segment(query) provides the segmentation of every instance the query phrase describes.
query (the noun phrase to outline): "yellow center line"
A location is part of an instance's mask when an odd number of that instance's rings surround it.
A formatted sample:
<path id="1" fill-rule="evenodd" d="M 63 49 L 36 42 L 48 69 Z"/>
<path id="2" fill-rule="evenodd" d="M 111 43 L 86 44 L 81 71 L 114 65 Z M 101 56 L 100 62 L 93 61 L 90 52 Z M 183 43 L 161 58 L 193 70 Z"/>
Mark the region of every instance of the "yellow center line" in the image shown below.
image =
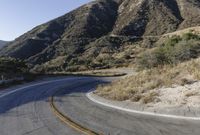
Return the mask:
<path id="1" fill-rule="evenodd" d="M 55 106 L 54 102 L 54 98 L 53 96 L 49 98 L 50 106 L 54 114 L 63 122 L 77 131 L 86 135 L 102 135 L 104 134 L 100 134 L 85 127 L 84 127 L 81 125 L 75 122 L 65 115 L 59 111 L 57 107 Z"/>

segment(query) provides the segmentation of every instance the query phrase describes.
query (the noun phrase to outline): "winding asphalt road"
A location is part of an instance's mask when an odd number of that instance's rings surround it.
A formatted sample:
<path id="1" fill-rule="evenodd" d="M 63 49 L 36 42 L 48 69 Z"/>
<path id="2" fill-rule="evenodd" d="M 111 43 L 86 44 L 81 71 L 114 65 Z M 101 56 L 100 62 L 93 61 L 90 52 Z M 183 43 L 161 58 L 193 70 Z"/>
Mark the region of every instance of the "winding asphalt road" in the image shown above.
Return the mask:
<path id="1" fill-rule="evenodd" d="M 5 91 L 0 92 L 0 135 L 80 135 L 80 133 L 61 122 L 53 113 L 49 104 L 49 97 L 56 93 L 55 98 L 55 104 L 59 110 L 69 117 L 75 122 L 85 127 L 102 134 L 109 135 L 200 135 L 200 121 L 174 119 L 159 117 L 135 114 L 128 113 L 99 105 L 92 102 L 85 95 L 85 93 L 94 89 L 97 84 L 110 82 L 115 78 L 106 78 L 84 77 L 68 77 L 66 78 L 57 78 L 45 83 L 44 82 L 36 85 L 34 83 L 25 85 L 19 87 L 27 87 L 23 89 L 12 88 Z"/>

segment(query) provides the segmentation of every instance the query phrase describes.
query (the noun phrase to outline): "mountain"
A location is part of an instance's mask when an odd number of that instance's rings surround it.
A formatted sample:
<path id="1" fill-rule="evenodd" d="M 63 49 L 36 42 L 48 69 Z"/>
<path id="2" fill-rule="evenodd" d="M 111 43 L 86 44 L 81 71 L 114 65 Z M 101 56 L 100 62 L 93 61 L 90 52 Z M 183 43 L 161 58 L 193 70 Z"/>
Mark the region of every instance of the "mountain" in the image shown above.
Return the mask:
<path id="1" fill-rule="evenodd" d="M 5 41 L 0 40 L 0 49 L 8 43 L 9 42 Z"/>
<path id="2" fill-rule="evenodd" d="M 9 56 L 25 60 L 33 65 L 35 70 L 38 70 L 47 72 L 52 71 L 72 71 L 92 69 L 112 67 L 121 65 L 125 65 L 133 62 L 137 53 L 136 46 L 151 47 L 158 40 L 160 35 L 191 27 L 200 26 L 200 0 L 96 0 L 80 7 L 62 16 L 44 24 L 40 25 L 16 39 L 7 46 L 0 50 L 0 56 Z"/>

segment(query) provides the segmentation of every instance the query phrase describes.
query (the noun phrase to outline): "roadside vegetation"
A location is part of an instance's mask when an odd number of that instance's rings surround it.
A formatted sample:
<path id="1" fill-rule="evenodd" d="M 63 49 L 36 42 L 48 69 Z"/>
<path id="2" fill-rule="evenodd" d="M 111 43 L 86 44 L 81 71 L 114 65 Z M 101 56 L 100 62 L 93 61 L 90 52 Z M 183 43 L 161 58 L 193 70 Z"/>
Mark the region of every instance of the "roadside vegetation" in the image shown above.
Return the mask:
<path id="1" fill-rule="evenodd" d="M 93 71 L 88 71 L 72 72 L 54 72 L 50 74 L 53 75 L 66 75 L 81 76 L 86 76 L 101 77 L 113 77 L 122 76 L 126 75 L 126 73 L 120 72 L 101 70 L 91 70 Z"/>
<path id="2" fill-rule="evenodd" d="M 168 39 L 162 44 L 154 48 L 143 53 L 137 60 L 138 73 L 136 75 L 117 81 L 105 86 L 99 86 L 95 93 L 100 96 L 110 99 L 122 101 L 126 100 L 130 100 L 136 102 L 140 102 L 145 103 L 153 102 L 159 94 L 158 89 L 164 87 L 170 87 L 174 86 L 179 85 L 191 84 L 199 80 L 200 80 L 200 58 L 198 58 L 200 54 L 200 36 L 190 33 L 188 33 L 181 36 L 174 36 Z"/>
<path id="3" fill-rule="evenodd" d="M 165 41 L 164 43 L 155 48 L 142 53 L 138 60 L 138 66 L 143 69 L 146 68 L 152 68 L 165 65 L 175 65 L 182 62 L 199 57 L 200 53 L 200 36 L 196 35 L 192 33 L 187 33 L 181 36 L 173 36 Z"/>
<path id="4" fill-rule="evenodd" d="M 28 73 L 28 67 L 24 61 L 23 63 L 23 61 L 12 58 L 0 57 L 0 71 L 1 79 L 9 79 L 15 77 L 20 77 Z"/>
<path id="5" fill-rule="evenodd" d="M 29 71 L 28 65 L 23 61 L 16 59 L 8 57 L 0 57 L 0 88 L 18 84 L 24 81 L 30 81 L 34 79 L 34 75 L 32 75 Z"/>

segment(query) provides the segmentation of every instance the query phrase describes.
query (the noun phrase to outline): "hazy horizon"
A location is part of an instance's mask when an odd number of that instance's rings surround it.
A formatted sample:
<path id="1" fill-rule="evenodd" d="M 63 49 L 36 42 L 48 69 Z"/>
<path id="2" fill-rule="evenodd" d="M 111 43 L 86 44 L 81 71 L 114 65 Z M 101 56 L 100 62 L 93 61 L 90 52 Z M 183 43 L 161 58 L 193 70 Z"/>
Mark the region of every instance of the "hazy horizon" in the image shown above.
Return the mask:
<path id="1" fill-rule="evenodd" d="M 0 40 L 9 41 L 13 40 L 26 32 L 30 30 L 38 25 L 42 24 L 60 16 L 61 16 L 82 5 L 92 0 L 79 0 L 73 1 L 59 0 L 59 2 L 54 0 L 41 0 L 43 1 L 37 0 L 28 0 L 30 1 L 24 0 L 14 0 L 16 1 L 10 0 L 4 0 L 1 2 L 0 9 L 0 15 L 1 19 L 0 24 Z"/>

